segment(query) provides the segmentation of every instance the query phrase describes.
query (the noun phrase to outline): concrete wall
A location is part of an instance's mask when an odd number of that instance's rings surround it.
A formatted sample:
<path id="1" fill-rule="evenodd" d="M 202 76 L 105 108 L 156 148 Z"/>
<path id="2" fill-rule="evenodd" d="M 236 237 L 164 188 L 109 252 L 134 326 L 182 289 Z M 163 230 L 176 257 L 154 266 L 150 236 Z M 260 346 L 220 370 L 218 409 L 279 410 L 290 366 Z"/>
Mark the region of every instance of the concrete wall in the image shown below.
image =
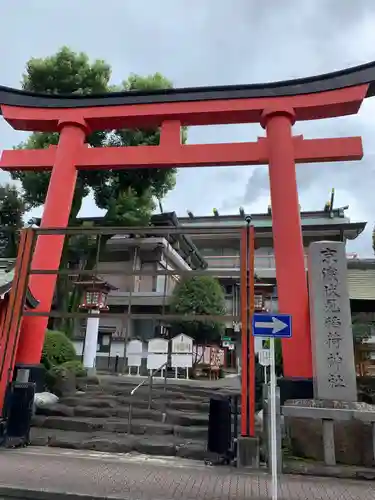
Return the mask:
<path id="1" fill-rule="evenodd" d="M 116 262 L 99 262 L 97 270 L 100 275 L 102 279 L 108 282 L 114 286 L 120 291 L 127 292 L 134 290 L 134 277 L 123 274 L 106 274 L 106 271 L 116 269 L 120 269 L 126 272 L 131 273 L 133 268 L 133 262 L 129 261 L 118 261 Z"/>
<path id="2" fill-rule="evenodd" d="M 133 321 L 133 337 L 145 341 L 152 339 L 155 335 L 155 331 L 156 323 L 151 319 L 138 319 Z"/>
<path id="3" fill-rule="evenodd" d="M 155 292 L 171 294 L 176 284 L 176 279 L 172 276 L 157 276 L 158 271 L 163 269 L 172 270 L 176 268 L 167 260 L 160 247 L 152 251 L 144 250 L 140 250 L 136 252 L 132 249 L 126 252 L 114 252 L 113 256 L 108 252 L 103 258 L 104 260 L 98 263 L 97 269 L 101 277 L 117 288 L 112 294 L 120 292 L 135 292 L 139 293 L 144 292 Z M 135 276 L 131 274 L 137 270 L 151 274 L 144 276 Z M 129 273 L 129 275 L 106 273 L 106 272 L 119 269 L 124 273 Z"/>

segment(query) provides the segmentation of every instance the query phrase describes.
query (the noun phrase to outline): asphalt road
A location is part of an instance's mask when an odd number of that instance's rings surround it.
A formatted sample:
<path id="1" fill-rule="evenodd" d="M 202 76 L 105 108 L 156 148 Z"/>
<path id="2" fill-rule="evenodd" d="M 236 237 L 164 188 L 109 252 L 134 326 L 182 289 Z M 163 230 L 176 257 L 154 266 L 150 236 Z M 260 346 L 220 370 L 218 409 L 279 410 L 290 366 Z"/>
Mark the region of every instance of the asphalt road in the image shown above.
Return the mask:
<path id="1" fill-rule="evenodd" d="M 4 450 L 0 452 L 0 486 L 7 487 L 40 490 L 45 492 L 87 495 L 91 497 L 121 498 L 128 500 L 217 500 L 242 500 L 271 498 L 270 485 L 270 477 L 266 474 L 255 474 L 243 473 L 223 467 L 212 467 L 182 459 L 170 458 L 159 458 L 128 454 L 116 455 L 106 453 L 31 447 L 26 449 L 14 450 Z M 375 500 L 375 483 L 369 482 L 283 475 L 280 479 L 279 492 L 279 500 Z M 44 494 L 42 498 L 53 500 L 57 496 Z M 26 495 L 18 496 L 17 500 L 31 497 Z"/>

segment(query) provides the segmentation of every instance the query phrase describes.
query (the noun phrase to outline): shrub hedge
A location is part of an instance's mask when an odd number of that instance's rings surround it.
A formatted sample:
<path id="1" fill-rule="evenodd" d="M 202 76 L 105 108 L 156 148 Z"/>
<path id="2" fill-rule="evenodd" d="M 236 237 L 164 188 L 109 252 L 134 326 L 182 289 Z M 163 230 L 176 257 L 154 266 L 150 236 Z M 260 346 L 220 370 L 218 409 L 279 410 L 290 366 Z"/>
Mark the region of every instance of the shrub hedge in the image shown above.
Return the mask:
<path id="1" fill-rule="evenodd" d="M 72 361 L 68 361 L 62 364 L 61 367 L 72 372 L 77 376 L 75 377 L 83 377 L 87 375 L 87 371 L 79 360 L 74 360 Z"/>
<path id="2" fill-rule="evenodd" d="M 73 344 L 63 332 L 47 330 L 42 354 L 42 362 L 47 370 L 57 365 L 61 365 L 67 362 L 71 362 L 76 360 L 76 352 Z"/>

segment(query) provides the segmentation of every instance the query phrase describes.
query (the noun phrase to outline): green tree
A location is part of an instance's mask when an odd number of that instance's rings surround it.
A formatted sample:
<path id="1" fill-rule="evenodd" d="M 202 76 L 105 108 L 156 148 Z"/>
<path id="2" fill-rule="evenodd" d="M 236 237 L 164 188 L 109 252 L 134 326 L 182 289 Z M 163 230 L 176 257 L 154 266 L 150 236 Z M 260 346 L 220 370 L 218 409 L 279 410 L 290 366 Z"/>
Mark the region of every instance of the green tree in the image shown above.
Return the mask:
<path id="1" fill-rule="evenodd" d="M 174 289 L 171 301 L 171 310 L 172 314 L 185 315 L 204 315 L 219 316 L 225 314 L 225 296 L 224 291 L 219 282 L 216 278 L 209 276 L 193 276 L 182 280 Z M 176 333 L 183 333 L 193 338 L 197 344 L 203 345 L 220 342 L 221 336 L 225 328 L 224 322 L 200 319 L 194 321 L 188 321 L 180 320 L 173 323 L 173 331 Z"/>
<path id="2" fill-rule="evenodd" d="M 91 193 L 98 208 L 106 210 L 101 225 L 118 226 L 146 225 L 155 207 L 155 200 L 160 200 L 175 184 L 175 169 L 146 169 L 140 169 L 97 171 L 79 171 L 69 223 L 72 226 L 78 224 L 77 218 L 83 199 Z M 33 58 L 27 63 L 22 82 L 22 89 L 50 94 L 81 94 L 102 93 L 114 90 L 153 90 L 173 87 L 171 82 L 158 73 L 148 76 L 132 75 L 116 88 L 110 85 L 111 68 L 104 60 L 96 60 L 92 64 L 86 54 L 75 52 L 64 46 L 54 55 L 41 59 Z M 91 134 L 87 140 L 91 147 L 153 145 L 159 145 L 160 130 L 133 130 L 123 130 L 101 131 Z M 12 178 L 21 182 L 27 210 L 43 205 L 46 195 L 50 176 L 49 172 L 19 172 L 12 173 Z M 97 239 L 96 244 L 83 243 L 82 237 L 75 241 L 67 238 L 62 257 L 62 266 L 66 265 L 73 248 L 83 247 L 87 249 L 85 268 L 90 270 L 94 265 L 99 240 L 101 252 L 111 236 L 103 236 Z M 58 309 L 71 310 L 78 301 L 78 292 L 69 295 L 70 280 L 60 278 L 56 291 L 56 302 Z M 58 143 L 58 133 L 34 133 L 17 148 L 34 149 L 41 149 Z M 60 322 L 56 322 L 54 328 L 65 329 Z M 182 131 L 182 141 L 186 141 L 186 130 Z"/>
<path id="3" fill-rule="evenodd" d="M 18 241 L 19 231 L 23 226 L 23 217 L 25 213 L 25 203 L 23 198 L 16 186 L 8 184 L 0 186 L 0 237 L 1 257 L 6 258 L 16 258 Z"/>
<path id="4" fill-rule="evenodd" d="M 74 200 L 69 222 L 74 224 L 84 198 L 92 191 L 97 206 L 107 211 L 104 217 L 105 223 L 112 225 L 118 224 L 129 225 L 147 222 L 154 207 L 154 199 L 162 198 L 175 185 L 175 169 L 132 169 L 121 171 L 79 171 Z M 132 75 L 115 89 L 109 82 L 111 75 L 111 67 L 104 61 L 100 60 L 90 63 L 88 56 L 83 53 L 76 53 L 65 46 L 54 55 L 43 59 L 33 58 L 27 63 L 21 86 L 26 90 L 51 94 L 86 94 L 107 92 L 113 90 L 153 90 L 172 87 L 171 82 L 158 73 L 148 76 Z M 160 130 L 126 130 L 120 130 L 95 132 L 88 137 L 88 142 L 92 147 L 115 146 L 158 145 L 160 137 Z M 21 181 L 28 210 L 40 206 L 44 203 L 50 176 L 50 172 L 16 172 L 12 174 L 14 179 Z M 58 133 L 34 133 L 18 148 L 33 149 L 41 149 L 58 143 Z M 186 131 L 184 131 L 182 139 L 186 140 Z"/>

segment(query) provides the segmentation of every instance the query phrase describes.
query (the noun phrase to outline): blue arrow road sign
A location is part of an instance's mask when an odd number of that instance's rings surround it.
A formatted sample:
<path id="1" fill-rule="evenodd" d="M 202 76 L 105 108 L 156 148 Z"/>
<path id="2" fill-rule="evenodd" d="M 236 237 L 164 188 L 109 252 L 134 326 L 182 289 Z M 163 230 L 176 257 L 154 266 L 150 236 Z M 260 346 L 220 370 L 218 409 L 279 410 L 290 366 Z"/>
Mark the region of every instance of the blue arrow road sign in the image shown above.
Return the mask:
<path id="1" fill-rule="evenodd" d="M 261 337 L 290 338 L 292 335 L 292 319 L 291 315 L 283 314 L 259 313 L 254 313 L 252 321 L 253 336 Z"/>

